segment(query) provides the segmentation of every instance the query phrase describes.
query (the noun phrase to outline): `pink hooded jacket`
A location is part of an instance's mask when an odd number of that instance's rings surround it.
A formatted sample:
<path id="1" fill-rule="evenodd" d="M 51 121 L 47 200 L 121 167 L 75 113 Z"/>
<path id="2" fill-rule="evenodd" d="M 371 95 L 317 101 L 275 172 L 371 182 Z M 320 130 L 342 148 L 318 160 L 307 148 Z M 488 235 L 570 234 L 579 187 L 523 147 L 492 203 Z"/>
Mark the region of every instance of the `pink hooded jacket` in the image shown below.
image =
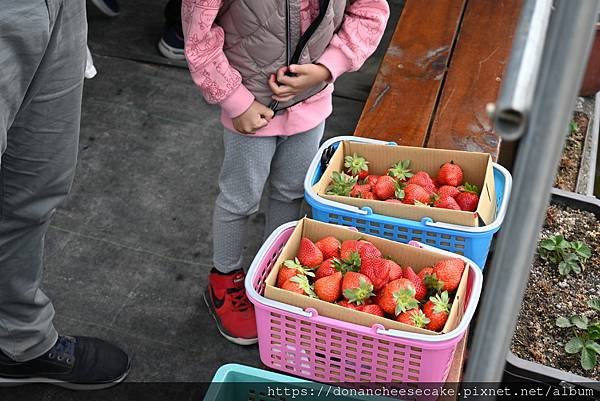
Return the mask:
<path id="1" fill-rule="evenodd" d="M 348 6 L 341 28 L 333 37 L 329 45 L 317 62 L 328 68 L 332 77 L 330 85 L 324 90 L 310 98 L 287 109 L 273 118 L 269 124 L 256 132 L 256 136 L 287 136 L 307 131 L 315 127 L 327 118 L 332 112 L 333 83 L 342 73 L 358 70 L 369 56 L 374 52 L 383 34 L 389 15 L 389 7 L 386 0 L 355 0 Z M 222 2 L 221 0 L 183 0 L 182 15 L 186 57 L 193 81 L 201 90 L 208 103 L 217 103 L 222 107 L 221 119 L 224 126 L 234 132 L 232 119 L 240 115 L 248 109 L 254 100 L 254 96 L 242 83 L 240 74 L 229 64 L 223 51 L 224 39 L 223 29 L 214 23 Z M 301 24 L 303 33 L 318 14 L 320 0 L 301 0 Z M 206 47 L 190 46 L 191 37 L 196 42 L 206 42 Z M 238 85 L 230 85 L 233 79 Z"/>

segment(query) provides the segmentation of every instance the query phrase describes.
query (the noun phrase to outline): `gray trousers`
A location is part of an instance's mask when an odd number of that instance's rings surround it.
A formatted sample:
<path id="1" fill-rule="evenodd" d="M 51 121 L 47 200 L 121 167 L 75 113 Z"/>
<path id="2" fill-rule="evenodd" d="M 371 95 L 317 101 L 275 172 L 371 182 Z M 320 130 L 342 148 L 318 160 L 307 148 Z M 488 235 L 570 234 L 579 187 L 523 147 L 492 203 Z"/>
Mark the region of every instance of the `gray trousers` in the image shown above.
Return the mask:
<path id="1" fill-rule="evenodd" d="M 287 137 L 256 137 L 249 135 L 242 135 L 225 130 L 224 135 L 225 154 L 219 180 L 220 193 L 217 198 L 213 218 L 213 262 L 217 270 L 226 273 L 241 268 L 243 260 L 243 248 L 246 243 L 248 220 L 249 216 L 257 212 L 265 185 L 269 178 L 270 184 L 269 206 L 266 214 L 265 235 L 269 235 L 273 230 L 282 224 L 299 218 L 304 190 L 303 181 L 310 163 L 317 152 L 324 130 L 324 122 L 316 127 L 306 132 Z"/>
<path id="2" fill-rule="evenodd" d="M 76 164 L 87 31 L 84 0 L 0 0 L 0 260 L 0 350 L 17 361 L 32 359 L 44 353 L 54 345 L 58 335 L 52 324 L 54 310 L 50 301 L 40 288 L 43 266 L 44 238 L 51 218 L 56 208 L 69 192 Z"/>

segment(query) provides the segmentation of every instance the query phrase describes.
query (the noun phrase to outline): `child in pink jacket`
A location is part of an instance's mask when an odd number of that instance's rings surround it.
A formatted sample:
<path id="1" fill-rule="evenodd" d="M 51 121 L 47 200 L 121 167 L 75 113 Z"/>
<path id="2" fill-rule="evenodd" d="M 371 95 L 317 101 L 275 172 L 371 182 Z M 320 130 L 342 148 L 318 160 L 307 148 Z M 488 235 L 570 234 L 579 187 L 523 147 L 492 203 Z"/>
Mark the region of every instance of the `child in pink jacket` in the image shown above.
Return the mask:
<path id="1" fill-rule="evenodd" d="M 257 211 L 266 182 L 270 182 L 269 202 L 265 230 L 266 235 L 285 222 L 298 219 L 303 195 L 303 181 L 310 162 L 316 153 L 323 134 L 325 120 L 332 112 L 333 82 L 344 72 L 357 70 L 375 50 L 383 34 L 389 14 L 387 0 L 183 0 L 182 11 L 185 52 L 192 78 L 208 102 L 220 105 L 225 155 L 219 179 L 220 193 L 216 201 L 213 218 L 213 268 L 210 274 L 205 299 L 221 333 L 229 340 L 244 345 L 256 343 L 257 339 L 254 311 L 245 294 L 242 252 L 245 244 L 249 216 Z"/>

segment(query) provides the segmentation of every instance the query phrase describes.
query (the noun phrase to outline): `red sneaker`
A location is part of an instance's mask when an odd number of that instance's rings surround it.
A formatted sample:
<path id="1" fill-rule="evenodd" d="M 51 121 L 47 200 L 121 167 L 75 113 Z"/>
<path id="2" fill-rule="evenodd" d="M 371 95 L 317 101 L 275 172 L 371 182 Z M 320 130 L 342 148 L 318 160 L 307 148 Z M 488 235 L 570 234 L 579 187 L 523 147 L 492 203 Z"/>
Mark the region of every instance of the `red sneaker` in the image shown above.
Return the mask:
<path id="1" fill-rule="evenodd" d="M 210 312 L 217 324 L 217 328 L 226 339 L 240 345 L 251 345 L 257 343 L 257 335 L 256 322 L 254 308 L 248 299 L 244 287 L 245 272 L 239 270 L 229 274 L 222 274 L 211 271 L 209 275 L 209 283 L 204 298 Z"/>

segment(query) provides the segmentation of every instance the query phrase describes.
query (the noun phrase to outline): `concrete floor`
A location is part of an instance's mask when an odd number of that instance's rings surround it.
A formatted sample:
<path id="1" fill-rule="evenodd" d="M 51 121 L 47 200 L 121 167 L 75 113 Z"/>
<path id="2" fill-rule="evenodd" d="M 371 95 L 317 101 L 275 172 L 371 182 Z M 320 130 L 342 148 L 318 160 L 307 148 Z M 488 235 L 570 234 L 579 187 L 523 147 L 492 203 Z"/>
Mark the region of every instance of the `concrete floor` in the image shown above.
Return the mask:
<path id="1" fill-rule="evenodd" d="M 135 54 L 127 52 L 130 43 L 115 41 L 115 31 L 121 29 L 125 35 L 142 35 L 149 31 L 146 9 L 143 18 L 134 18 L 133 7 L 142 1 L 122 2 L 123 16 L 109 20 L 90 8 L 90 43 L 99 75 L 85 84 L 78 170 L 68 202 L 59 210 L 47 235 L 45 290 L 53 300 L 57 312 L 55 324 L 62 333 L 102 337 L 119 344 L 133 356 L 133 367 L 127 382 L 208 382 L 220 365 L 232 362 L 261 366 L 257 346 L 239 347 L 219 336 L 201 298 L 211 264 L 211 213 L 217 190 L 216 179 L 222 157 L 221 129 L 216 108 L 204 102 L 185 69 L 162 64 L 153 47 L 159 32 L 143 43 L 153 43 Z M 401 0 L 390 1 L 393 14 L 386 38 L 377 54 L 360 72 L 340 80 L 334 101 L 334 113 L 327 122 L 326 137 L 352 133 L 360 114 L 379 61 L 401 9 Z M 141 388 L 134 385 L 120 386 L 109 392 L 81 394 L 42 385 L 0 390 L 1 400 L 59 400 L 126 399 Z M 146 386 L 142 390 L 161 399 L 196 399 L 197 386 Z M 246 259 L 249 264 L 258 247 L 265 214 L 259 212 L 252 220 Z M 145 1 L 153 7 L 152 22 L 160 30 L 162 1 Z M 131 31 L 136 22 L 140 30 Z"/>

